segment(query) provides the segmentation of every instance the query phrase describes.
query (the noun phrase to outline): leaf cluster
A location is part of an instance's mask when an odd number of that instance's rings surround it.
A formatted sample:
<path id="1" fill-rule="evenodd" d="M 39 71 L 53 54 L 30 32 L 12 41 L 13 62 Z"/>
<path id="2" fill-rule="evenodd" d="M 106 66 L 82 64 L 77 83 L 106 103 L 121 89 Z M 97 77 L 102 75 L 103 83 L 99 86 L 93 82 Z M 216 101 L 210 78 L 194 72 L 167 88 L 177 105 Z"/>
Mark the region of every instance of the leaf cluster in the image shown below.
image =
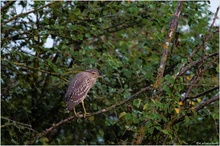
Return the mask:
<path id="1" fill-rule="evenodd" d="M 73 112 L 66 114 L 65 109 L 64 97 L 69 83 L 74 75 L 79 72 L 91 68 L 96 68 L 107 77 L 98 80 L 96 84 L 90 91 L 85 101 L 86 110 L 91 113 L 105 109 L 129 98 L 143 88 L 149 86 L 155 82 L 165 39 L 169 29 L 169 24 L 173 17 L 178 2 L 131 2 L 105 1 L 93 2 L 67 1 L 63 2 L 30 1 L 1 1 L 1 8 L 1 43 L 1 95 L 1 111 L 2 121 L 1 130 L 2 144 L 26 144 L 58 122 L 73 115 Z M 194 144 L 198 142 L 218 142 L 218 119 L 218 102 L 213 102 L 195 112 L 195 107 L 217 95 L 218 91 L 218 76 L 219 70 L 218 57 L 219 31 L 218 27 L 210 26 L 209 22 L 214 14 L 207 10 L 208 2 L 184 2 L 180 17 L 169 47 L 164 76 L 159 88 L 148 91 L 138 95 L 136 99 L 126 102 L 110 111 L 85 118 L 76 118 L 57 127 L 33 142 L 35 144 L 149 144 Z M 77 104 L 76 108 L 78 112 L 83 111 L 82 106 Z"/>

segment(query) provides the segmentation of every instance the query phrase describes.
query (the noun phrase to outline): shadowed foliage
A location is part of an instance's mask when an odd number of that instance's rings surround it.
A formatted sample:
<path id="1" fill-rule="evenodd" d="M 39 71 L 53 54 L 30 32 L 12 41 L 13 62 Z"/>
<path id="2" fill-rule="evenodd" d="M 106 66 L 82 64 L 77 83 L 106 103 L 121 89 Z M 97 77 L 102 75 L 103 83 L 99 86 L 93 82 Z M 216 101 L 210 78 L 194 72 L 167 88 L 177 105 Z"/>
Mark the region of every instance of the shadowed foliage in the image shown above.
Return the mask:
<path id="1" fill-rule="evenodd" d="M 209 2 L 154 2 L 150 1 L 140 2 L 129 1 L 125 2 L 112 1 L 106 2 L 102 1 L 96 2 L 66 1 L 47 2 L 43 1 L 1 1 L 1 131 L 1 144 L 54 144 L 58 145 L 73 144 L 146 144 L 192 144 L 213 143 L 218 144 L 219 136 L 219 106 L 218 99 L 219 85 L 218 81 L 219 67 L 219 28 L 216 24 L 217 15 L 208 10 Z M 74 115 L 73 111 L 66 113 L 64 99 L 68 85 L 73 77 L 79 72 L 96 67 L 106 78 L 98 80 L 89 92 L 85 102 L 86 111 L 93 114 L 85 118 L 67 118 Z M 82 105 L 76 105 L 76 111 L 83 113 Z M 161 81 L 157 78 L 161 68 L 165 69 L 161 74 Z M 173 30 L 170 39 L 166 39 L 169 35 L 169 30 Z M 180 12 L 179 17 L 175 16 L 175 12 Z M 166 48 L 168 53 L 163 55 Z M 176 22 L 175 26 L 170 22 Z"/>

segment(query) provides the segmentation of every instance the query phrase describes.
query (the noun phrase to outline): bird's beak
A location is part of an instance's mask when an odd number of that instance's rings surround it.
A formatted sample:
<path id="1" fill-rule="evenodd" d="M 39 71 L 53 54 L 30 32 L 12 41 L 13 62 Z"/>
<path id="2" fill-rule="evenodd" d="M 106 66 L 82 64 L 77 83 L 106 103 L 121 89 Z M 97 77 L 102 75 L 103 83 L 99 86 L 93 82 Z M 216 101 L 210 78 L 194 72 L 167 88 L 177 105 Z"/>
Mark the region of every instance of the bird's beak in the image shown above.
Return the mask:
<path id="1" fill-rule="evenodd" d="M 100 78 L 105 78 L 106 76 L 102 74 L 101 74 L 97 77 Z"/>

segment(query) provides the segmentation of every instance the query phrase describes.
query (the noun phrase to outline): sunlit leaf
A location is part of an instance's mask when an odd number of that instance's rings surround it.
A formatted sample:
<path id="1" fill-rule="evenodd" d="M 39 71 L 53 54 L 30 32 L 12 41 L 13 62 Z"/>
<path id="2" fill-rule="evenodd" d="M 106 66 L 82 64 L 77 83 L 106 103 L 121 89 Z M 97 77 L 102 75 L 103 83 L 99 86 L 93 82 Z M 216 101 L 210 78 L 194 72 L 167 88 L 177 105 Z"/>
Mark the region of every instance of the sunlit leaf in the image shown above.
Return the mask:
<path id="1" fill-rule="evenodd" d="M 119 114 L 119 118 L 121 118 L 128 113 L 124 112 L 123 112 Z"/>

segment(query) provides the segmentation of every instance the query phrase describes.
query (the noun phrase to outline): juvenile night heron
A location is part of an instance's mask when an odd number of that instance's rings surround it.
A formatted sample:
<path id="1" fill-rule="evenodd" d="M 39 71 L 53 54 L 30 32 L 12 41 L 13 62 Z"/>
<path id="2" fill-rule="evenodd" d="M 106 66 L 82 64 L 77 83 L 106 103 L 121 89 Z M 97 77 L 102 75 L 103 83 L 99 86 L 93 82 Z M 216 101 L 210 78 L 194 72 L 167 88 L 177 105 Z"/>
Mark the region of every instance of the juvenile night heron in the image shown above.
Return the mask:
<path id="1" fill-rule="evenodd" d="M 74 113 L 77 117 L 77 114 L 75 110 L 75 106 L 82 102 L 82 104 L 84 111 L 84 117 L 85 117 L 87 113 L 84 104 L 84 100 L 87 95 L 88 92 L 95 83 L 97 78 L 102 77 L 97 69 L 92 69 L 84 71 L 83 71 L 75 75 L 75 76 L 72 80 L 72 81 L 69 86 L 65 97 L 66 106 L 66 110 L 69 114 L 70 110 L 74 109 Z"/>

